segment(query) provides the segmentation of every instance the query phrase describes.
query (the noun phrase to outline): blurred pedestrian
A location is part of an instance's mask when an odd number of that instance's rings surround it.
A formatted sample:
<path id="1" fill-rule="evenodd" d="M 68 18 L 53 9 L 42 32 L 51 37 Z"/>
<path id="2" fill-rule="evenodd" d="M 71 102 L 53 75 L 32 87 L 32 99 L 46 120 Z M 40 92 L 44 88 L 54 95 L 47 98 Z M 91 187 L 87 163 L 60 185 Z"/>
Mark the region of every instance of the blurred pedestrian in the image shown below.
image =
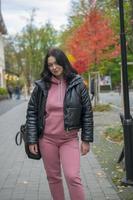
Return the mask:
<path id="1" fill-rule="evenodd" d="M 16 86 L 14 91 L 15 93 L 16 99 L 19 100 L 20 98 L 21 93 L 20 86 Z"/>
<path id="2" fill-rule="evenodd" d="M 8 95 L 9 93 L 9 98 L 12 99 L 13 93 L 13 89 L 12 85 L 8 85 L 7 87 Z"/>
<path id="3" fill-rule="evenodd" d="M 66 55 L 59 48 L 53 48 L 48 51 L 44 61 L 44 68 L 41 74 L 41 80 L 35 82 L 36 84 L 28 104 L 27 113 L 27 141 L 29 144 L 30 151 L 35 154 L 40 150 L 46 172 L 50 190 L 53 200 L 65 200 L 62 181 L 61 168 L 62 165 L 71 200 L 85 200 L 85 195 L 80 176 L 80 150 L 82 155 L 86 155 L 90 150 L 90 142 L 93 142 L 93 116 L 91 104 L 87 89 L 80 75 L 78 75 L 76 70 L 72 67 Z M 78 130 L 81 129 L 81 146 L 79 147 Z M 38 142 L 39 144 L 39 150 L 38 148 Z"/>

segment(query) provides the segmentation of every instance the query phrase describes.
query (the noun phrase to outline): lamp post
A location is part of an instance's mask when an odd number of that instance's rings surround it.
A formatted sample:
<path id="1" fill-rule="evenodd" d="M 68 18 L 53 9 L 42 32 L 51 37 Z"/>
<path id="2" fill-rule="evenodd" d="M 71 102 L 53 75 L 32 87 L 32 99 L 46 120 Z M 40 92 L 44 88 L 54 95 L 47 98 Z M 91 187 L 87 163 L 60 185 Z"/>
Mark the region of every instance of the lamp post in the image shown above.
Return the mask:
<path id="1" fill-rule="evenodd" d="M 126 44 L 126 40 L 124 26 L 124 15 L 123 0 L 119 0 L 119 4 L 120 22 L 120 34 L 121 48 L 122 72 L 122 77 L 123 95 L 123 101 L 124 111 L 124 115 L 122 115 L 122 120 L 124 136 L 124 149 L 125 161 L 125 165 L 126 177 L 122 179 L 122 183 L 126 185 L 133 185 L 133 120 L 130 114 L 129 94 L 128 83 L 128 78 L 127 61 Z"/>

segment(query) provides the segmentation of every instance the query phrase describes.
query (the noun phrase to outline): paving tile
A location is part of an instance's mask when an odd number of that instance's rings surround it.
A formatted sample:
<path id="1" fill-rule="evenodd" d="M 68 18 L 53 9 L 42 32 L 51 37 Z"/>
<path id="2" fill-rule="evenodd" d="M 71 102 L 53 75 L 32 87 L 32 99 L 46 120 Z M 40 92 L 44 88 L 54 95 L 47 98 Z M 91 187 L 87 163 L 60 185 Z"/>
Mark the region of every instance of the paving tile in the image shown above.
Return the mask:
<path id="1" fill-rule="evenodd" d="M 23 146 L 16 146 L 14 140 L 15 134 L 18 130 L 21 123 L 25 122 L 25 113 L 27 105 L 27 101 L 17 106 L 0 116 L 0 134 L 1 138 L 0 143 L 0 153 L 1 157 L 0 162 L 0 200 L 52 200 L 49 190 L 48 184 L 45 171 L 43 167 L 42 161 L 35 161 L 28 159 L 25 154 Z M 87 156 L 81 157 L 81 174 L 82 180 L 85 190 L 86 196 L 86 200 L 120 200 L 116 192 L 107 179 L 103 170 L 97 160 L 96 156 L 91 152 Z M 66 183 L 63 178 L 66 200 L 70 200 Z"/>

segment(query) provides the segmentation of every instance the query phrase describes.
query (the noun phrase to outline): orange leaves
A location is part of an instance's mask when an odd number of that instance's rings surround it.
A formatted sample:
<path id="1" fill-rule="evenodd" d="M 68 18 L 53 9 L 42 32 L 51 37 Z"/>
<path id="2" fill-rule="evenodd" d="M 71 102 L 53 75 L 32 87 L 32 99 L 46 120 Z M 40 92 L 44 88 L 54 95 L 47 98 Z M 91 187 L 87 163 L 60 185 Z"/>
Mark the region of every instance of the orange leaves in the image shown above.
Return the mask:
<path id="1" fill-rule="evenodd" d="M 108 19 L 104 17 L 103 13 L 95 8 L 89 12 L 85 17 L 83 22 L 72 34 L 69 38 L 68 40 L 67 47 L 69 52 L 75 57 L 76 61 L 77 62 L 73 63 L 77 70 L 81 73 L 85 71 L 89 68 L 89 66 L 93 64 L 96 65 L 100 63 L 103 59 L 110 59 L 114 57 L 119 56 L 118 55 L 120 51 L 118 43 L 118 38 L 113 31 L 110 26 L 110 23 Z"/>
<path id="2" fill-rule="evenodd" d="M 87 64 L 83 61 L 86 59 L 82 60 L 84 59 L 80 59 L 75 62 L 73 64 L 76 69 L 80 74 L 86 71 L 87 71 Z"/>

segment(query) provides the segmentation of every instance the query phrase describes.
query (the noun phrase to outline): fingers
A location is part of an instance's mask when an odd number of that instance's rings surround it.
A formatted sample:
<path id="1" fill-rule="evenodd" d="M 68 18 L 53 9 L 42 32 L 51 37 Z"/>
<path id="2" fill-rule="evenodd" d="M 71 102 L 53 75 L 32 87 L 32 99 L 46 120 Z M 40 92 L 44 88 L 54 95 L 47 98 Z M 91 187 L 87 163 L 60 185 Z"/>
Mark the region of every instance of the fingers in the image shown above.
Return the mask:
<path id="1" fill-rule="evenodd" d="M 90 144 L 85 142 L 82 142 L 81 145 L 81 155 L 86 155 L 90 150 Z"/>
<path id="2" fill-rule="evenodd" d="M 37 144 L 31 144 L 30 146 L 29 144 L 29 149 L 31 153 L 36 154 L 38 153 L 38 148 Z"/>
<path id="3" fill-rule="evenodd" d="M 35 146 L 35 152 L 38 153 L 38 147 L 36 143 Z"/>

